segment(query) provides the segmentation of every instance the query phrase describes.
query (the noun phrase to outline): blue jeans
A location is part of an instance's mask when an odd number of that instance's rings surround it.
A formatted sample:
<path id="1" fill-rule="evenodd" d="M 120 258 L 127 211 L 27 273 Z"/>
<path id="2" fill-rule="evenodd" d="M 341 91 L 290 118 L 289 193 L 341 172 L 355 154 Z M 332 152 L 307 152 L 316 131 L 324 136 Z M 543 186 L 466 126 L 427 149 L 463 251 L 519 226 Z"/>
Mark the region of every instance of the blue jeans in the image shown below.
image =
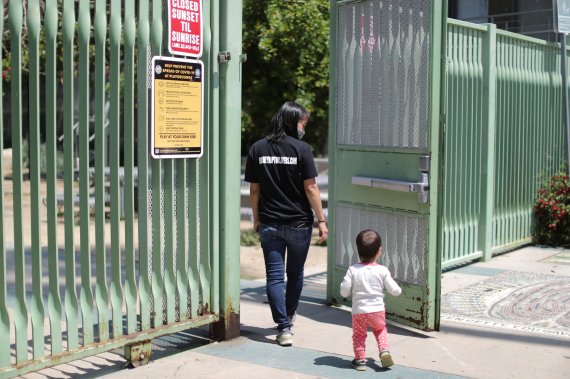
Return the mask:
<path id="1" fill-rule="evenodd" d="M 312 230 L 311 226 L 298 228 L 287 226 L 262 224 L 259 229 L 261 245 L 263 250 L 266 270 L 266 290 L 273 319 L 279 331 L 291 327 L 288 317 L 295 314 L 303 287 L 304 267 L 310 245 Z M 287 281 L 286 287 L 284 282 L 285 266 L 285 255 L 287 251 L 287 263 L 286 267 Z"/>

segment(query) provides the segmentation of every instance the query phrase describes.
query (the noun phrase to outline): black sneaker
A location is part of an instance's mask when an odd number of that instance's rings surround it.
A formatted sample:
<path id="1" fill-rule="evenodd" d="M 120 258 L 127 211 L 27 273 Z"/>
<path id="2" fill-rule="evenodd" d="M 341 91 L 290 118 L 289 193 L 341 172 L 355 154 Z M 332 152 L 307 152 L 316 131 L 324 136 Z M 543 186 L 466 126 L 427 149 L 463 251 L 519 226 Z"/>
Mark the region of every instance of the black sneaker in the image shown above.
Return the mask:
<path id="1" fill-rule="evenodd" d="M 380 360 L 382 364 L 382 367 L 385 368 L 392 366 L 394 363 L 390 353 L 388 350 L 384 350 L 380 352 Z"/>
<path id="2" fill-rule="evenodd" d="M 360 360 L 354 359 L 352 362 L 352 367 L 357 370 L 359 371 L 363 371 L 367 369 L 365 360 Z"/>

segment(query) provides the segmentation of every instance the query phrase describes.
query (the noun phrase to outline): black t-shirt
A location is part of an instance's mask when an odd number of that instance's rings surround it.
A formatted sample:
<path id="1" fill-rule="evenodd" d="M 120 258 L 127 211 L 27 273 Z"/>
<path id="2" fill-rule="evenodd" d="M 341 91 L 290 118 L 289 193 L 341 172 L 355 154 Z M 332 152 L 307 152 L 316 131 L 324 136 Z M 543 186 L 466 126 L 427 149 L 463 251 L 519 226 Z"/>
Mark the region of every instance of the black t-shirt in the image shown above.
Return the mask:
<path id="1" fill-rule="evenodd" d="M 298 226 L 302 224 L 309 225 L 313 224 L 313 215 L 310 204 L 304 190 L 303 180 L 314 178 L 318 175 L 316 170 L 311 148 L 307 143 L 287 135 L 281 142 L 271 144 L 267 138 L 263 138 L 252 145 L 247 160 L 245 172 L 245 180 L 251 183 L 259 183 L 261 190 L 259 209 L 259 221 L 263 224 L 272 224 Z"/>

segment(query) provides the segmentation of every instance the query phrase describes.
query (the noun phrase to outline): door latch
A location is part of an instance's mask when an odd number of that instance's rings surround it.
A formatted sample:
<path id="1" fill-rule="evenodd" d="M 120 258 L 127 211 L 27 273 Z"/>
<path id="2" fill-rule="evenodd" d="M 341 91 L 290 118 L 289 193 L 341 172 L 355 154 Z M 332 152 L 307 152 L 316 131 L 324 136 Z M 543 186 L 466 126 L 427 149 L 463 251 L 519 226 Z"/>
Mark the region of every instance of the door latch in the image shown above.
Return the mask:
<path id="1" fill-rule="evenodd" d="M 430 158 L 429 155 L 424 155 L 419 157 L 419 166 L 418 181 L 416 182 L 403 181 L 390 179 L 361 176 L 352 176 L 352 184 L 356 185 L 402 192 L 416 192 L 418 195 L 418 201 L 421 203 L 427 203 L 429 196 L 429 162 Z"/>

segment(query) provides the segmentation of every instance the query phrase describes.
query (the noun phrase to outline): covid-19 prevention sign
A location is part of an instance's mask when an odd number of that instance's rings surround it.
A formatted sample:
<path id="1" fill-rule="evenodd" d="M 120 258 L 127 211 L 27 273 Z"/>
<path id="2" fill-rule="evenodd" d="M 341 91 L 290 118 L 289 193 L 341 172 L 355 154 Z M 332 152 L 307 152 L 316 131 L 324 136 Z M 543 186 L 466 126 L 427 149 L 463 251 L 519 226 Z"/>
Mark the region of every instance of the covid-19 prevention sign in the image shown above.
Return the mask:
<path id="1" fill-rule="evenodd" d="M 151 154 L 153 158 L 200 158 L 203 153 L 203 111 L 204 105 L 203 98 L 204 92 L 203 63 L 197 60 L 158 56 L 152 59 L 151 117 Z"/>
<path id="2" fill-rule="evenodd" d="M 174 55 L 181 55 L 199 58 L 202 54 L 202 0 L 167 0 L 168 4 L 168 48 L 170 53 Z"/>

